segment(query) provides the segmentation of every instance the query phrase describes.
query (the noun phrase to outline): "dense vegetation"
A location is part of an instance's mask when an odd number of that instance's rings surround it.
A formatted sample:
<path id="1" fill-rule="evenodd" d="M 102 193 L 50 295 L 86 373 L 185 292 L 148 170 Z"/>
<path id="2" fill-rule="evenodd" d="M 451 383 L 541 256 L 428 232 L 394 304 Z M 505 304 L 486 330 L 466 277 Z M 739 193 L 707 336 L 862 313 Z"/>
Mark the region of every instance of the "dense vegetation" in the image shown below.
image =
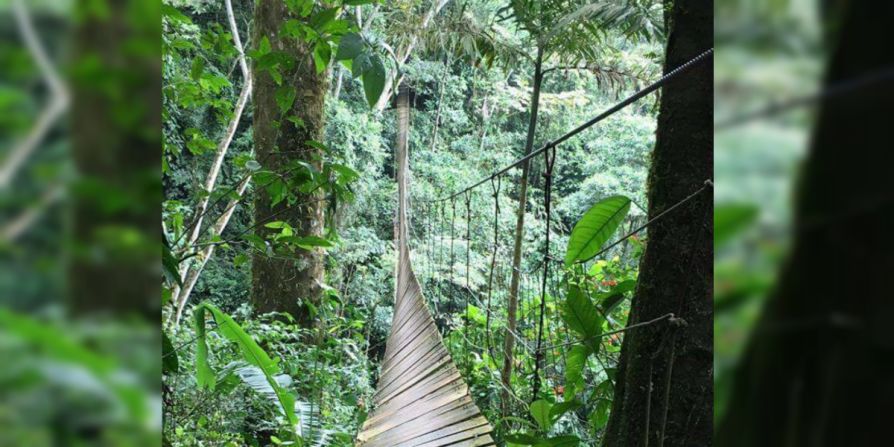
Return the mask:
<path id="1" fill-rule="evenodd" d="M 164 415 L 166 442 L 175 445 L 260 445 L 298 443 L 349 446 L 367 414 L 392 317 L 396 189 L 393 144 L 398 124 L 391 103 L 401 84 L 411 96 L 410 149 L 411 229 L 414 266 L 445 342 L 501 445 L 593 445 L 601 440 L 609 418 L 623 333 L 601 336 L 626 326 L 647 232 L 641 232 L 593 258 L 600 249 L 646 221 L 646 183 L 654 141 L 659 97 L 646 98 L 560 146 L 549 189 L 542 156 L 454 200 L 431 202 L 484 177 L 550 139 L 558 137 L 659 75 L 664 64 L 663 5 L 657 2 L 620 2 L 604 5 L 577 2 L 404 1 L 392 2 L 237 1 L 231 4 L 197 0 L 181 0 L 164 5 L 164 219 L 166 247 Z M 524 198 L 522 221 L 516 214 L 520 196 Z M 518 248 L 520 264 L 514 269 L 512 252 Z M 548 227 L 545 193 L 551 197 Z M 600 231 L 582 236 L 588 224 Z"/>

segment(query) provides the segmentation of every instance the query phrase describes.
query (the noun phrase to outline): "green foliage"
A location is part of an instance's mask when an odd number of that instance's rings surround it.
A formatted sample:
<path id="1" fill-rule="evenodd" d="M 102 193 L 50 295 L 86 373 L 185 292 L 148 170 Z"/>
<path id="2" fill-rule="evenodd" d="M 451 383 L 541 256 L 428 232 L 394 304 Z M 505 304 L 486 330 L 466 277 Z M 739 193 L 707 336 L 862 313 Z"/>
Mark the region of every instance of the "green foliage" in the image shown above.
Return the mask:
<path id="1" fill-rule="evenodd" d="M 595 338 L 602 334 L 602 328 L 603 320 L 599 315 L 589 298 L 576 286 L 570 286 L 567 294 L 565 306 L 563 310 L 563 319 L 568 327 L 573 331 L 586 343 L 591 347 L 599 348 Z"/>
<path id="2" fill-rule="evenodd" d="M 575 263 L 589 260 L 601 249 L 603 245 L 614 233 L 623 221 L 630 208 L 630 199 L 622 196 L 611 196 L 593 205 L 575 225 L 570 236 L 565 257 L 565 265 L 570 266 Z"/>
<path id="3" fill-rule="evenodd" d="M 749 226 L 758 217 L 758 209 L 756 206 L 744 204 L 723 204 L 715 207 L 714 214 L 714 244 L 716 248 L 721 246 L 740 232 Z"/>
<path id="4" fill-rule="evenodd" d="M 246 381 L 252 384 L 255 389 L 266 391 L 267 387 L 258 384 L 256 371 L 260 372 L 272 393 L 265 393 L 275 396 L 278 407 L 285 417 L 290 427 L 296 430 L 299 422 L 294 410 L 295 398 L 278 383 L 275 376 L 280 373 L 279 367 L 268 355 L 229 315 L 225 314 L 212 304 L 206 302 L 198 305 L 194 311 L 197 339 L 196 376 L 199 386 L 213 390 L 216 384 L 214 380 L 215 375 L 208 363 L 208 350 L 205 329 L 205 311 L 211 312 L 221 334 L 238 346 L 242 359 L 258 370 L 248 370 L 242 374 L 249 377 Z"/>
<path id="5" fill-rule="evenodd" d="M 381 95 L 384 88 L 386 77 L 385 67 L 381 59 L 378 55 L 371 55 L 363 62 L 358 62 L 359 74 L 362 75 L 364 90 L 368 102 L 372 107 L 376 103 Z"/>
<path id="6" fill-rule="evenodd" d="M 575 447 L 580 444 L 580 440 L 577 436 L 569 435 L 550 437 L 521 433 L 516 433 L 505 436 L 508 442 L 510 446 L 515 445 L 529 445 L 537 447 Z M 535 405 L 542 403 L 546 406 L 550 405 L 548 402 L 540 400 L 531 404 L 532 412 L 534 412 Z M 538 412 L 544 406 L 538 406 Z M 548 415 L 544 415 L 548 422 Z"/>
<path id="7" fill-rule="evenodd" d="M 129 443 L 152 442 L 155 426 L 151 391 L 157 382 L 159 344 L 145 343 L 146 338 L 157 338 L 157 329 L 136 323 L 121 326 L 117 323 L 89 321 L 76 322 L 34 317 L 0 307 L 0 354 L 5 359 L 16 360 L 5 371 L 4 381 L 0 381 L 0 391 L 11 402 L 32 402 L 38 405 L 19 405 L 16 412 L 0 416 L 7 428 L 1 438 L 17 445 L 26 445 L 52 433 L 61 439 L 82 440 L 77 431 L 88 429 Z M 58 423 L 59 418 L 68 420 L 63 426 Z M 42 427 L 42 429 L 21 429 L 17 427 Z M 90 419 L 83 418 L 85 411 L 89 411 Z M 41 402 L 53 402 L 50 407 Z"/>
<path id="8" fill-rule="evenodd" d="M 484 2 L 447 3 L 431 30 L 418 36 L 414 53 L 398 68 L 390 51 L 405 47 L 431 3 L 366 5 L 362 0 L 321 4 L 308 0 L 287 0 L 290 15 L 279 32 L 312 49 L 316 69 L 336 61 L 326 102 L 325 136 L 303 144 L 322 152 L 320 160 L 280 165 L 252 157 L 251 105 L 223 166 L 221 186 L 209 196 L 224 201 L 233 196 L 227 191 L 248 173 L 252 176 L 246 200 L 238 204 L 231 224 L 221 237 L 207 242 L 218 244 L 195 289 L 193 301 L 208 300 L 231 316 L 280 369 L 271 377 L 296 398 L 296 417 L 314 426 L 301 427 L 302 434 L 317 433 L 332 445 L 348 446 L 365 418 L 392 319 L 394 186 L 392 144 L 396 128 L 393 113 L 369 111 L 399 75 L 414 91 L 411 135 L 413 262 L 434 317 L 477 405 L 495 426 L 498 445 L 597 445 L 611 404 L 611 376 L 621 337 L 585 337 L 625 325 L 643 240 L 625 240 L 599 260 L 578 259 L 570 269 L 552 268 L 545 299 L 547 362 L 541 393 L 547 431 L 537 422 L 529 407 L 510 397 L 508 418 L 502 422 L 499 376 L 506 325 L 507 274 L 515 222 L 517 170 L 506 174 L 497 198 L 502 210 L 497 220 L 498 247 L 492 290 L 488 290 L 493 242 L 493 197 L 486 187 L 472 195 L 470 220 L 459 202 L 452 233 L 450 208 L 426 208 L 423 202 L 459 188 L 518 158 L 526 134 L 532 36 L 504 21 L 496 22 L 501 5 Z M 188 230 L 203 173 L 207 171 L 211 144 L 220 140 L 223 112 L 229 110 L 242 83 L 231 53 L 214 51 L 229 40 L 213 24 L 221 16 L 213 3 L 181 8 L 191 23 L 166 30 L 165 124 L 167 157 L 165 223 L 172 237 Z M 192 341 L 200 329 L 187 324 L 170 336 L 180 368 L 166 371 L 166 435 L 173 445 L 273 445 L 290 440 L 273 388 L 265 373 L 245 360 L 242 348 L 211 326 L 204 328 L 207 351 Z M 594 202 L 619 193 L 643 204 L 648 161 L 654 135 L 654 106 L 644 102 L 563 145 L 556 174 L 550 256 L 561 259 L 571 229 Z M 256 315 L 247 305 L 253 256 L 289 257 L 304 250 L 318 250 L 324 256 L 326 298 L 313 309 L 319 326 L 303 329 L 283 315 Z M 548 138 L 567 131 L 614 101 L 614 94 L 633 86 L 632 76 L 611 77 L 598 70 L 556 71 L 544 79 L 538 134 Z M 529 346 L 536 340 L 544 237 L 542 159 L 532 160 L 518 335 Z M 565 54 L 558 50 L 546 60 L 546 67 L 587 59 L 637 74 L 660 72 L 661 44 L 631 43 L 610 26 L 602 34 L 602 45 L 593 45 L 578 32 L 587 19 L 571 24 L 568 43 L 591 49 Z M 280 86 L 274 99 L 281 126 L 309 126 L 293 115 L 303 102 L 283 73 L 296 62 L 261 38 L 249 52 L 257 76 L 269 76 Z M 301 196 L 312 190 L 326 201 L 326 233 L 321 237 L 302 235 L 300 226 L 278 215 L 255 222 L 251 198 L 263 189 L 278 206 L 300 206 Z M 526 402 L 532 393 L 530 375 L 514 374 L 509 387 Z M 515 359 L 517 371 L 533 371 L 534 355 L 519 343 Z M 633 208 L 619 220 L 618 227 L 642 223 L 643 213 Z M 251 4 L 236 2 L 238 23 L 250 23 Z M 209 367 L 201 381 L 215 390 L 197 386 L 195 373 L 202 363 Z M 193 63 L 203 65 L 199 80 L 192 79 Z M 355 26 L 360 2 L 363 28 Z M 182 256 L 178 253 L 168 262 L 175 267 Z M 186 314 L 203 312 L 190 305 Z M 575 10 L 569 6 L 557 19 Z"/>

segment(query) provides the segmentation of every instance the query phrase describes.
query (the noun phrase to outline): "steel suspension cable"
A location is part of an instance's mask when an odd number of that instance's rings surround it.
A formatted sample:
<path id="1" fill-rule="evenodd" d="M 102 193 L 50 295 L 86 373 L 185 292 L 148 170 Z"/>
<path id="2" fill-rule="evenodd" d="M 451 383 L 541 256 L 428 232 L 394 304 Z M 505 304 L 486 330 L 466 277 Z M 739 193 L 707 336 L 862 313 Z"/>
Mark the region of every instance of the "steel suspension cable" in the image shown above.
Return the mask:
<path id="1" fill-rule="evenodd" d="M 438 301 L 443 301 L 443 286 L 441 283 L 441 268 L 444 257 L 443 249 L 444 219 L 444 203 L 438 203 L 438 215 L 437 219 L 438 225 L 438 232 L 436 258 L 437 265 L 436 268 L 436 282 Z"/>
<path id="2" fill-rule="evenodd" d="M 470 232 L 471 228 L 471 208 L 472 190 L 467 192 L 465 199 L 466 211 L 466 273 L 465 277 L 466 297 L 466 303 L 463 321 L 463 336 L 465 351 L 468 352 L 468 345 L 469 311 L 470 299 L 472 296 L 472 291 L 470 285 L 470 264 L 471 242 Z M 468 364 L 469 369 L 466 373 L 470 372 L 471 364 Z"/>
<path id="3" fill-rule="evenodd" d="M 676 68 L 668 72 L 656 81 L 633 94 L 586 122 L 569 131 L 555 140 L 547 143 L 530 153 L 471 185 L 446 197 L 430 200 L 430 202 L 451 200 L 518 166 L 523 164 L 551 148 L 555 147 L 633 103 L 659 89 L 670 81 L 687 72 L 696 66 L 710 59 L 713 55 L 713 48 L 710 48 Z"/>
<path id="4" fill-rule="evenodd" d="M 472 191 L 470 190 L 466 195 L 465 203 L 466 207 L 466 275 L 465 280 L 467 292 L 471 295 L 470 278 L 470 264 L 471 242 L 470 232 L 471 228 L 471 207 Z"/>

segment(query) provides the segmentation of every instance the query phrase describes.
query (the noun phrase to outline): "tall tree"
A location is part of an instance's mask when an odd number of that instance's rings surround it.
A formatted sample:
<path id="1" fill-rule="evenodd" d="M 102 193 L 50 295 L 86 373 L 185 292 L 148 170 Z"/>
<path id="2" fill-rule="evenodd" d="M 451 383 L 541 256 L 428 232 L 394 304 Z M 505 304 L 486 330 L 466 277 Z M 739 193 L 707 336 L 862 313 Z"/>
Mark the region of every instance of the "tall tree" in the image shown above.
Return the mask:
<path id="1" fill-rule="evenodd" d="M 326 70 L 318 71 L 319 59 L 325 56 L 327 64 L 331 50 L 316 51 L 319 46 L 288 31 L 296 29 L 292 24 L 305 22 L 301 14 L 291 11 L 283 0 L 258 0 L 255 5 L 253 41 L 258 47 L 257 58 L 254 63 L 254 96 L 253 134 L 257 158 L 266 169 L 290 179 L 321 170 L 323 153 L 318 143 L 323 135 L 324 103 L 329 76 Z M 308 323 L 310 316 L 304 301 L 319 302 L 323 281 L 323 255 L 319 249 L 293 251 L 287 256 L 256 253 L 252 261 L 252 302 L 258 312 L 281 311 L 290 313 L 301 322 Z M 324 228 L 324 207 L 320 190 L 298 191 L 292 202 L 282 199 L 279 189 L 257 187 L 255 194 L 255 219 L 257 223 L 269 222 L 274 215 L 277 221 L 286 222 L 304 236 L 321 236 Z M 336 15 L 334 8 L 317 11 L 308 21 L 324 21 Z M 302 171 L 300 166 L 311 167 Z"/>
<path id="2" fill-rule="evenodd" d="M 712 299 L 713 253 L 713 203 L 709 188 L 705 188 L 700 195 L 649 227 L 649 237 L 627 326 L 648 321 L 672 313 L 676 317 L 631 330 L 625 334 L 618 370 L 611 416 L 605 434 L 605 445 L 617 446 L 712 445 L 713 304 Z M 648 216 L 654 217 L 693 193 L 713 176 L 713 73 L 711 64 L 702 64 L 664 87 L 659 111 L 657 136 L 648 183 Z M 674 0 L 665 17 L 669 32 L 666 54 L 665 72 L 679 66 L 713 45 L 712 1 L 708 0 Z"/>
<path id="3" fill-rule="evenodd" d="M 594 62 L 606 47 L 599 45 L 611 30 L 621 30 L 630 38 L 651 38 L 661 34 L 653 2 L 590 3 L 578 0 L 555 0 L 551 1 L 513 0 L 505 10 L 530 37 L 529 45 L 536 52 L 533 58 L 534 70 L 531 87 L 530 113 L 523 155 L 527 156 L 534 148 L 536 136 L 541 89 L 546 72 L 556 69 L 546 67 L 544 62 L 569 63 L 577 64 L 580 60 Z M 510 288 L 507 307 L 508 319 L 507 323 L 508 333 L 515 333 L 517 329 L 518 298 L 521 281 L 521 268 L 530 163 L 524 162 L 518 188 L 518 203 L 513 248 Z M 508 412 L 509 393 L 514 359 L 513 352 L 516 338 L 507 335 L 504 340 L 504 358 L 501 373 L 503 388 L 501 396 L 504 414 Z"/>
<path id="4" fill-rule="evenodd" d="M 891 161 L 890 105 L 894 99 L 894 85 L 889 74 L 894 61 L 894 48 L 876 44 L 890 39 L 889 25 L 894 16 L 894 4 L 847 1 L 823 2 L 831 54 L 824 84 L 831 88 L 852 80 L 875 76 L 875 81 L 841 95 L 829 95 L 822 100 L 807 159 L 800 176 L 794 210 L 794 238 L 791 254 L 754 330 L 737 371 L 725 414 L 717 429 L 717 446 L 781 445 L 880 445 L 890 438 L 890 415 L 894 409 L 894 340 L 890 327 L 894 312 L 889 275 L 894 269 L 894 241 L 885 235 L 893 228 Z M 830 287 L 829 278 L 849 279 L 846 288 Z"/>

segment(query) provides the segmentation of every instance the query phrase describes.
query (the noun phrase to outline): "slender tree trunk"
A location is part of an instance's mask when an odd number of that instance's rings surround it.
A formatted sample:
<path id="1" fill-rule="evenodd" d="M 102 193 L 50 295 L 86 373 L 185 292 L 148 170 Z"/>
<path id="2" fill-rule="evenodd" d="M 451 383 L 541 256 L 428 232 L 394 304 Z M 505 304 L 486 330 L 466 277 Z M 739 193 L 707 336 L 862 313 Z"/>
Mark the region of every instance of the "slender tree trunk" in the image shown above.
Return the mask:
<path id="1" fill-rule="evenodd" d="M 230 0 L 225 0 L 225 7 L 230 28 L 237 54 L 237 59 L 243 75 L 243 88 L 234 107 L 233 115 L 217 148 L 204 184 L 204 193 L 196 206 L 189 236 L 182 250 L 183 254 L 189 252 L 202 233 L 202 223 L 207 212 L 212 193 L 217 183 L 217 179 L 230 145 L 238 128 L 244 109 L 250 98 L 252 87 L 252 80 L 251 73 L 248 68 L 241 40 Z M 172 295 L 178 299 L 174 301 L 178 309 L 177 315 L 189 296 L 189 292 L 182 294 L 180 288 L 176 286 L 172 289 Z M 182 282 L 186 280 L 188 271 L 192 265 L 192 260 L 180 263 L 179 272 Z M 202 267 L 207 260 L 202 261 Z"/>
<path id="2" fill-rule="evenodd" d="M 68 107 L 70 94 L 37 34 L 24 0 L 14 0 L 11 6 L 21 36 L 25 47 L 40 70 L 43 80 L 50 92 L 50 99 L 48 103 L 38 116 L 33 126 L 22 140 L 6 151 L 7 154 L 0 165 L 0 190 L 8 189 L 16 174 L 20 171 L 29 157 L 34 152 Z"/>
<path id="3" fill-rule="evenodd" d="M 491 115 L 491 112 L 488 107 L 488 97 L 486 94 L 482 100 L 482 104 L 480 114 L 482 120 L 481 127 L 481 131 L 479 137 L 479 152 L 483 152 L 485 144 L 485 141 L 487 134 L 489 119 Z"/>
<path id="4" fill-rule="evenodd" d="M 178 326 L 185 306 L 206 264 L 213 254 L 216 244 L 208 244 L 198 252 L 196 262 L 190 266 L 183 278 L 183 287 L 178 289 L 178 293 L 174 295 L 176 306 L 173 322 L 174 327 Z M 210 232 L 212 237 L 221 236 L 226 228 L 234 212 L 236 207 L 242 199 L 245 191 L 251 179 L 250 175 L 244 178 L 237 187 L 235 191 L 236 197 L 229 201 L 223 213 L 213 225 Z"/>
<path id="5" fill-rule="evenodd" d="M 615 387 L 613 405 L 604 440 L 605 446 L 707 446 L 712 444 L 713 375 L 713 313 L 712 290 L 713 266 L 713 204 L 710 189 L 705 189 L 700 195 L 649 227 L 649 239 L 642 261 L 640 275 L 627 326 L 673 313 L 676 318 L 637 328 L 625 333 Z M 700 188 L 713 173 L 713 70 L 711 64 L 703 64 L 664 87 L 659 111 L 656 144 L 652 157 L 648 186 L 648 216 L 654 217 Z M 712 2 L 708 0 L 675 0 L 665 15 L 670 30 L 666 52 L 665 73 L 713 46 Z"/>
<path id="6" fill-rule="evenodd" d="M 507 309 L 507 332 L 504 342 L 504 359 L 501 374 L 501 379 L 504 387 L 501 393 L 502 412 L 505 416 L 509 411 L 508 404 L 510 398 L 508 389 L 511 389 L 511 377 L 513 366 L 513 353 L 515 340 L 512 334 L 517 333 L 517 315 L 519 287 L 521 278 L 521 265 L 522 247 L 527 199 L 527 191 L 530 166 L 529 161 L 522 164 L 522 173 L 519 185 L 519 201 L 513 251 L 511 278 Z M 540 89 L 543 78 L 542 68 L 543 56 L 543 49 L 539 47 L 535 63 L 535 70 L 531 101 L 531 111 L 524 155 L 530 154 L 533 149 L 539 107 Z"/>
<path id="7" fill-rule="evenodd" d="M 343 85 L 343 80 L 344 70 L 340 68 L 337 68 L 337 75 L 336 84 L 333 93 L 333 99 L 337 101 L 340 97 L 340 93 Z"/>
<path id="8" fill-rule="evenodd" d="M 733 379 L 724 417 L 720 420 L 716 439 L 721 446 L 876 446 L 890 443 L 890 415 L 894 413 L 894 336 L 891 329 L 894 312 L 890 280 L 894 267 L 894 241 L 889 234 L 894 225 L 894 182 L 890 172 L 894 157 L 891 150 L 891 105 L 894 101 L 894 85 L 889 78 L 846 94 L 822 99 L 808 155 L 799 179 L 794 210 L 794 236 L 792 249 L 774 292 L 768 300 Z M 890 40 L 890 24 L 894 17 L 894 5 L 890 2 L 832 2 L 826 2 L 834 18 L 825 22 L 836 27 L 829 30 L 831 55 L 825 81 L 827 87 L 889 69 L 894 65 L 894 47 L 876 43 Z"/>
<path id="9" fill-rule="evenodd" d="M 440 125 L 442 109 L 443 98 L 444 92 L 444 80 L 442 79 L 439 83 L 439 88 L 438 103 L 436 111 L 432 133 L 430 140 L 430 148 L 433 152 L 437 144 L 438 134 L 440 129 Z"/>
<path id="10" fill-rule="evenodd" d="M 317 73 L 312 56 L 312 48 L 293 39 L 277 36 L 283 23 L 290 18 L 285 5 L 281 0 L 258 0 L 255 5 L 254 26 L 254 42 L 259 42 L 266 36 L 273 50 L 285 52 L 295 59 L 294 68 L 283 71 L 283 85 L 295 88 L 296 98 L 290 110 L 281 115 L 274 94 L 279 87 L 268 73 L 255 71 L 254 80 L 254 137 L 256 154 L 266 168 L 283 174 L 294 161 L 306 162 L 321 170 L 322 152 L 305 143 L 309 141 L 320 141 L 323 135 L 324 101 L 328 86 L 329 73 Z M 306 251 L 301 250 L 284 256 L 271 257 L 263 253 L 254 253 L 252 268 L 252 302 L 258 312 L 280 311 L 290 313 L 303 325 L 308 326 L 311 322 L 305 301 L 316 304 L 321 297 L 323 277 L 323 253 L 319 250 Z M 276 213 L 278 219 L 289 223 L 301 235 L 322 235 L 324 222 L 322 197 L 320 193 L 300 194 L 296 201 L 305 205 L 289 207 L 284 201 L 271 207 L 271 199 L 266 189 L 258 189 L 255 196 L 255 221 L 259 222 Z M 304 122 L 301 127 L 285 117 L 295 117 Z"/>

